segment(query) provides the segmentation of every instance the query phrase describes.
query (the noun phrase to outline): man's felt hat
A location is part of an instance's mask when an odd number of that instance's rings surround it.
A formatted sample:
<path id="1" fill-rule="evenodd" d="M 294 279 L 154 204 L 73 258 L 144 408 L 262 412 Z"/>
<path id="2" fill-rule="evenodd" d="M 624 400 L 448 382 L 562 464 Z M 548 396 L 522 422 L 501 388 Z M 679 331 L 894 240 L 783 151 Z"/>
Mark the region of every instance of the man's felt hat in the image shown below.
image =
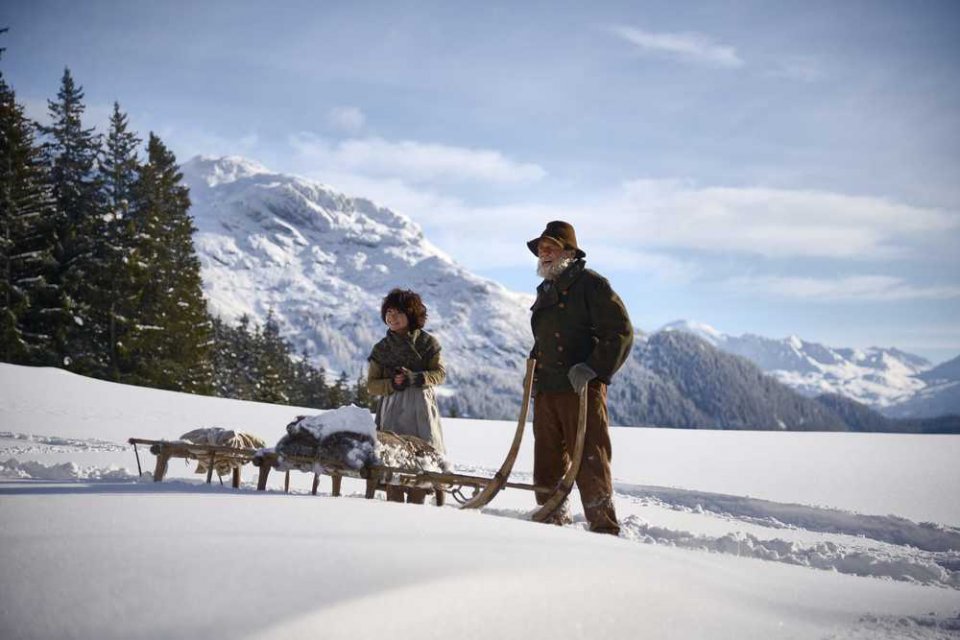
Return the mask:
<path id="1" fill-rule="evenodd" d="M 578 247 L 574 227 L 569 223 L 562 221 L 552 221 L 547 224 L 545 229 L 541 235 L 527 242 L 528 247 L 534 255 L 538 255 L 538 244 L 543 239 L 547 239 L 553 241 L 566 250 L 574 250 L 577 258 L 584 258 L 586 254 Z"/>

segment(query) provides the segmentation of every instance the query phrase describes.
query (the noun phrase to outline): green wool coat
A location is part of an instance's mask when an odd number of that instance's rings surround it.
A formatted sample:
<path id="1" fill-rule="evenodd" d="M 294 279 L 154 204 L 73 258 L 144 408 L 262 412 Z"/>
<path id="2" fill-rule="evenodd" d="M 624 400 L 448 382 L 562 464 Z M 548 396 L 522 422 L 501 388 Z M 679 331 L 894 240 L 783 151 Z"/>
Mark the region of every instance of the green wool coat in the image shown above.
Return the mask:
<path id="1" fill-rule="evenodd" d="M 585 267 L 585 261 L 581 259 L 576 261 L 554 281 L 546 280 L 538 286 L 536 303 L 531 307 L 531 322 L 535 343 L 530 355 L 538 361 L 534 381 L 536 391 L 573 391 L 566 374 L 573 365 L 584 362 L 596 373 L 600 381 L 609 385 L 614 374 L 626 360 L 633 343 L 633 329 L 625 306 L 604 277 Z"/>

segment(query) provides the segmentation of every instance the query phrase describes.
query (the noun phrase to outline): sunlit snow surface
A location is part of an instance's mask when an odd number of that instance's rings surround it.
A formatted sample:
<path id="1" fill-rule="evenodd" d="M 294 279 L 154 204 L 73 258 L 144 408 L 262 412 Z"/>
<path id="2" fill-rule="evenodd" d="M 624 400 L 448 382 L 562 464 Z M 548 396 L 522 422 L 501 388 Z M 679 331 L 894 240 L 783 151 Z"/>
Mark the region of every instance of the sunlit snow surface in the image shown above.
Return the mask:
<path id="1" fill-rule="evenodd" d="M 123 444 L 129 436 L 172 439 L 192 427 L 219 426 L 249 431 L 275 443 L 292 419 L 311 410 L 198 397 L 87 380 L 58 370 L 0 367 L 0 638 L 240 637 L 607 638 L 948 638 L 960 633 L 960 503 L 960 436 L 929 436 L 613 429 L 615 501 L 624 529 L 619 539 L 589 534 L 574 494 L 575 524 L 561 528 L 528 522 L 533 500 L 527 492 L 506 489 L 483 513 L 362 499 L 363 485 L 346 479 L 343 498 L 331 498 L 329 478 L 322 478 L 318 497 L 309 495 L 312 475 L 293 472 L 291 496 L 282 494 L 283 474 L 273 473 L 268 492 L 255 492 L 255 468 L 244 467 L 242 488 L 207 484 L 182 459 L 170 461 L 170 480 L 158 484 L 138 476 L 134 451 Z M 509 445 L 513 424 L 445 419 L 448 456 L 459 472 L 491 476 Z M 528 433 L 516 466 L 516 480 L 530 481 L 532 435 Z M 145 474 L 153 470 L 154 458 L 141 446 L 139 456 Z"/>

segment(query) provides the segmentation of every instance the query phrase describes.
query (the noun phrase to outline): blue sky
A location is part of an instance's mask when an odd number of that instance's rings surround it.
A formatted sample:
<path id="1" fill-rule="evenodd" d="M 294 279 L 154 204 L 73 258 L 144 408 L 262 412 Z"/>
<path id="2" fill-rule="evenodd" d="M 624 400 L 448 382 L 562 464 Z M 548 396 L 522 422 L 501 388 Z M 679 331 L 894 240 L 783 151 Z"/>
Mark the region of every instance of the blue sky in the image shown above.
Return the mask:
<path id="1" fill-rule="evenodd" d="M 315 178 L 349 194 L 366 196 L 414 218 L 433 242 L 475 272 L 530 292 L 538 282 L 524 242 L 557 217 L 574 223 L 590 265 L 608 277 L 626 301 L 635 325 L 649 331 L 679 317 L 708 323 L 727 333 L 801 337 L 835 346 L 895 346 L 940 361 L 960 354 L 960 112 L 960 2 L 598 2 L 594 3 L 334 2 L 51 2 L 5 2 L 2 70 L 31 114 L 41 118 L 66 65 L 85 89 L 90 124 L 102 124 L 116 99 L 142 135 L 156 130 L 184 162 L 195 154 L 242 154 L 274 169 Z"/>

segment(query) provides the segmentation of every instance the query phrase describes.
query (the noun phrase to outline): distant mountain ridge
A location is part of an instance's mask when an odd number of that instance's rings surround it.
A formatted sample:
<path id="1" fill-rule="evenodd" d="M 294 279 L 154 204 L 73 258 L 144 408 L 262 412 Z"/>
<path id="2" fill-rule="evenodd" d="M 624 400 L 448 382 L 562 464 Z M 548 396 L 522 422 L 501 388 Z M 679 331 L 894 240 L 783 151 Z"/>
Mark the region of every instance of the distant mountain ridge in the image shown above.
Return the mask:
<path id="1" fill-rule="evenodd" d="M 196 228 L 195 243 L 202 267 L 204 289 L 213 312 L 232 323 L 245 314 L 261 324 L 271 309 L 284 337 L 315 364 L 324 366 L 333 377 L 345 370 L 353 380 L 365 374 L 368 351 L 386 332 L 379 315 L 381 298 L 393 287 L 411 288 L 423 294 L 430 312 L 426 328 L 440 339 L 448 372 L 448 382 L 440 389 L 443 408 L 468 417 L 515 418 L 519 409 L 523 364 L 532 343 L 528 316 L 533 296 L 509 291 L 497 283 L 473 275 L 428 241 L 412 219 L 365 199 L 348 197 L 312 180 L 276 173 L 244 158 L 197 157 L 181 168 L 190 191 Z M 845 429 L 850 428 L 834 410 L 791 390 L 743 358 L 714 347 L 720 332 L 705 341 L 670 330 L 646 336 L 638 331 L 635 349 L 610 388 L 610 413 L 614 424 L 729 429 Z"/>
<path id="2" fill-rule="evenodd" d="M 692 428 L 783 430 L 847 430 L 847 425 L 836 413 L 813 399 L 802 396 L 762 372 L 757 366 L 745 359 L 719 350 L 697 336 L 681 332 L 661 331 L 643 338 L 635 345 L 630 365 L 611 388 L 611 397 L 616 401 L 610 411 L 616 418 L 626 405 L 639 420 L 630 424 Z"/>
<path id="3" fill-rule="evenodd" d="M 911 397 L 902 402 L 887 408 L 884 412 L 889 416 L 899 418 L 919 418 L 948 415 L 960 415 L 960 355 L 958 357 L 941 364 L 934 368 L 923 372 L 917 376 L 928 385 Z"/>
<path id="4" fill-rule="evenodd" d="M 892 417 L 927 417 L 949 413 L 960 413 L 960 396 L 952 397 L 949 392 L 960 381 L 960 357 L 934 368 L 927 359 L 893 348 L 850 349 L 829 347 L 793 336 L 779 340 L 748 334 L 733 336 L 725 334 L 706 324 L 683 320 L 664 325 L 661 331 L 680 331 L 698 336 L 720 349 L 746 358 L 785 384 L 810 397 L 826 394 L 838 394 L 861 403 Z"/>

